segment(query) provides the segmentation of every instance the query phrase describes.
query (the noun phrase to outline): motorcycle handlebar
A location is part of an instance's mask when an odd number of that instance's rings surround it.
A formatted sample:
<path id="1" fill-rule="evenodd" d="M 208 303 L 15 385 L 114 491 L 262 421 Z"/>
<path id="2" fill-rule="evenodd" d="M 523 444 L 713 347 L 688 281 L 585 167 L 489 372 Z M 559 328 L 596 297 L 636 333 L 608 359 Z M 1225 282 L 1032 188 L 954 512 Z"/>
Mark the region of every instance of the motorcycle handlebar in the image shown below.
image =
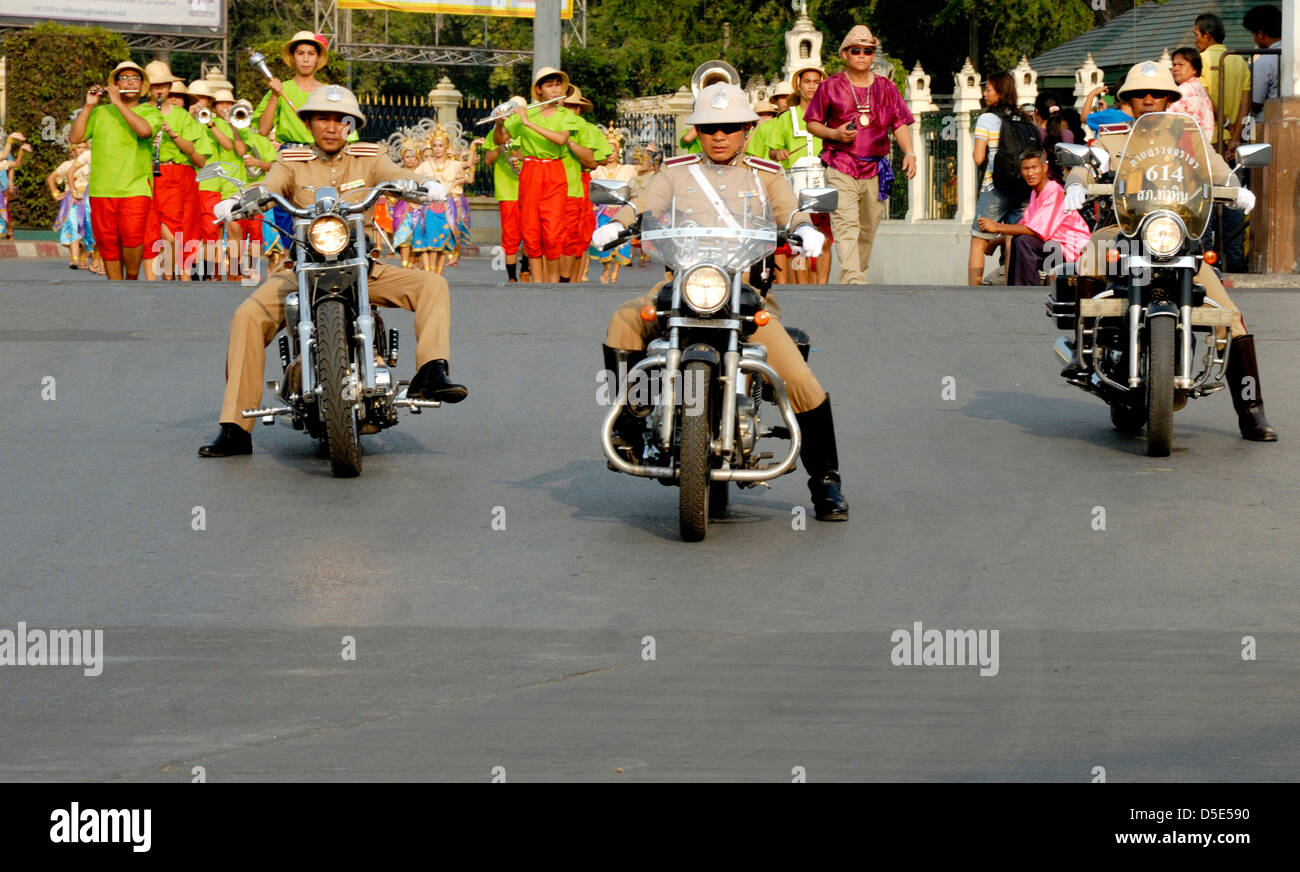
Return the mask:
<path id="1" fill-rule="evenodd" d="M 366 212 L 376 203 L 380 196 L 387 194 L 397 194 L 402 198 L 426 206 L 431 200 L 423 190 L 410 191 L 394 182 L 383 182 L 373 187 L 362 201 L 354 203 L 340 199 L 338 203 L 338 211 L 346 215 Z M 297 207 L 276 192 L 266 191 L 264 196 L 258 199 L 257 208 L 259 212 L 268 204 L 273 203 L 281 209 L 295 218 L 305 219 L 312 218 L 314 207 Z M 237 210 L 242 213 L 247 210 Z"/>

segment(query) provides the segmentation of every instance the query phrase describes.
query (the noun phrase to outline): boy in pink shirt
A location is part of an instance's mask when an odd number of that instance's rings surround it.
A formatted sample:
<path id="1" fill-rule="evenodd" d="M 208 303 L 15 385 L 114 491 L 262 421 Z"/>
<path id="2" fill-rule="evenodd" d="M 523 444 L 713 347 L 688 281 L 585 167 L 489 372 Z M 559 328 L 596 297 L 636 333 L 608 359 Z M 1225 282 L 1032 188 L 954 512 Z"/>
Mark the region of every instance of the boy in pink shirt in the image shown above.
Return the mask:
<path id="1" fill-rule="evenodd" d="M 1052 253 L 1068 262 L 1075 262 L 1090 238 L 1089 227 L 1077 211 L 1066 211 L 1063 206 L 1064 192 L 1060 184 L 1049 179 L 1045 154 L 1040 150 L 1029 150 L 1021 158 L 1021 174 L 1032 193 L 1021 223 L 1012 225 L 1000 223 L 987 218 L 979 218 L 979 227 L 986 232 L 999 233 L 1013 237 L 1008 285 L 1041 285 L 1040 270 L 1050 249 Z"/>

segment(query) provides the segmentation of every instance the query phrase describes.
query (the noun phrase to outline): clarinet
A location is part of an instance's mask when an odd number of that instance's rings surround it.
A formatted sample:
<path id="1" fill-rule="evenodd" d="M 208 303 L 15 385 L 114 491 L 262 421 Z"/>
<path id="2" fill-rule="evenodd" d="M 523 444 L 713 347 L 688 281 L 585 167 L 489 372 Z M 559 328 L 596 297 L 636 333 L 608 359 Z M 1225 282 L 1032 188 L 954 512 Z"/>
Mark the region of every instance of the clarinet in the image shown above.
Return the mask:
<path id="1" fill-rule="evenodd" d="M 154 139 L 153 148 L 152 173 L 153 177 L 160 177 L 161 173 L 160 152 L 161 142 L 164 132 L 160 129 Z M 156 107 L 161 114 L 162 101 L 163 99 L 161 95 L 156 99 Z"/>

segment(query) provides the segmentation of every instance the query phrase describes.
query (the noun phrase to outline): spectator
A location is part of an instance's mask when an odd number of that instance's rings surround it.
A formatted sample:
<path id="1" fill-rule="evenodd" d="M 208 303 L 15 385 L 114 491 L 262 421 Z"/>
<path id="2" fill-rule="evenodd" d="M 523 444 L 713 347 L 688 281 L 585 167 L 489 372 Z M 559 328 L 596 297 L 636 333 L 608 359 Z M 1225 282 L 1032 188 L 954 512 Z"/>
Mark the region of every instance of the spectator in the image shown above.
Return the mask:
<path id="1" fill-rule="evenodd" d="M 914 177 L 917 169 L 909 125 L 915 121 L 894 82 L 871 71 L 878 43 L 867 26 L 855 25 L 844 38 L 838 51 L 846 69 L 823 81 L 803 112 L 807 131 L 823 140 L 822 162 L 826 167 L 827 183 L 839 191 L 839 204 L 832 217 L 835 246 L 841 266 L 840 283 L 865 284 L 877 227 L 885 212 L 895 175 L 889 161 L 891 133 L 903 153 L 902 170 L 908 180 Z"/>
<path id="2" fill-rule="evenodd" d="M 1048 175 L 1054 181 L 1062 181 L 1063 175 L 1055 157 L 1055 146 L 1060 142 L 1071 143 L 1076 142 L 1072 131 L 1068 128 L 1058 100 L 1050 93 L 1045 92 L 1039 94 L 1035 101 L 1035 118 L 1047 157 Z"/>
<path id="3" fill-rule="evenodd" d="M 1079 112 L 1071 106 L 1064 106 L 1059 110 L 1066 127 L 1071 131 L 1074 143 L 1083 144 L 1089 140 L 1084 129 L 1082 119 Z"/>
<path id="4" fill-rule="evenodd" d="M 1009 74 L 1004 72 L 993 75 L 984 83 L 982 95 L 988 110 L 977 118 L 974 136 L 973 156 L 976 164 L 983 167 L 975 217 L 971 230 L 972 235 L 968 265 L 968 276 L 970 285 L 982 285 L 985 259 L 1001 240 L 1001 235 L 982 230 L 979 219 L 986 218 L 994 222 L 1017 223 L 1022 215 L 1025 207 L 1025 199 L 1017 195 L 1000 191 L 994 184 L 994 163 L 1000 144 L 1003 125 L 1009 121 L 1030 121 L 1017 106 L 1014 78 Z"/>
<path id="5" fill-rule="evenodd" d="M 1084 130 L 1089 136 L 1089 142 L 1093 141 L 1097 132 L 1101 126 L 1109 124 L 1130 123 L 1134 118 L 1128 111 L 1127 103 L 1116 96 L 1114 108 L 1106 108 L 1103 95 L 1109 92 L 1108 86 L 1101 85 L 1091 91 L 1086 97 L 1081 112 L 1082 121 L 1089 130 Z M 1101 109 L 1093 110 L 1094 103 L 1099 103 Z"/>
<path id="6" fill-rule="evenodd" d="M 1235 150 L 1241 141 L 1241 133 L 1244 120 L 1250 109 L 1251 95 L 1251 73 L 1245 61 L 1240 55 L 1225 55 L 1226 47 L 1223 43 L 1225 32 L 1223 22 L 1217 15 L 1206 13 L 1196 17 L 1194 28 L 1197 49 L 1201 52 L 1203 68 L 1201 78 L 1215 110 L 1216 128 L 1210 145 L 1217 150 L 1221 150 L 1226 160 L 1231 161 L 1235 158 Z"/>
<path id="7" fill-rule="evenodd" d="M 1200 53 L 1194 47 L 1182 47 L 1175 50 L 1172 55 L 1172 75 L 1183 97 L 1170 105 L 1167 111 L 1187 114 L 1197 121 L 1208 141 L 1212 141 L 1214 133 L 1214 111 L 1212 103 L 1200 79 L 1203 63 Z"/>
<path id="8" fill-rule="evenodd" d="M 1255 55 L 1252 68 L 1251 107 L 1256 124 L 1263 121 L 1263 109 L 1265 100 L 1279 98 L 1279 55 Z M 1276 6 L 1262 5 L 1253 7 L 1247 11 L 1243 19 L 1243 27 L 1251 32 L 1256 46 L 1262 49 L 1281 49 L 1282 10 Z"/>
<path id="9" fill-rule="evenodd" d="M 1061 184 L 1048 178 L 1045 152 L 1032 150 L 1025 153 L 1021 160 L 1021 174 L 1032 192 L 1022 222 L 1015 224 L 1000 223 L 988 218 L 978 218 L 981 229 L 991 233 L 1007 235 L 1013 238 L 1009 285 L 1039 285 L 1043 283 L 1039 273 L 1046 259 L 1050 247 L 1052 254 L 1068 262 L 1075 262 L 1090 239 L 1090 229 L 1077 211 L 1066 211 L 1063 204 L 1064 192 Z"/>

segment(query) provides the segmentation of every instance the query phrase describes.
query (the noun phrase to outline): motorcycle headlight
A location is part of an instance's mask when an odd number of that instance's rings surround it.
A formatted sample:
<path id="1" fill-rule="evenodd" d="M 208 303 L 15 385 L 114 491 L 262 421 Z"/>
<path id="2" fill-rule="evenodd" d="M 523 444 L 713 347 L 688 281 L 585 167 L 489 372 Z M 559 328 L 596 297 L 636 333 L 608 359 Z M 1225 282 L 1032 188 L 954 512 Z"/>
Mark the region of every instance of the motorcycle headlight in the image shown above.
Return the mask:
<path id="1" fill-rule="evenodd" d="M 704 266 L 694 270 L 685 277 L 683 288 L 683 296 L 692 309 L 703 314 L 709 314 L 721 308 L 728 299 L 730 289 L 726 275 L 716 267 Z"/>
<path id="2" fill-rule="evenodd" d="M 1169 216 L 1158 216 L 1148 222 L 1143 231 L 1143 243 L 1150 252 L 1158 256 L 1164 257 L 1172 255 L 1178 251 L 1183 244 L 1184 234 L 1181 224 L 1174 218 Z"/>
<path id="3" fill-rule="evenodd" d="M 350 236 L 346 222 L 340 217 L 333 215 L 326 215 L 313 220 L 308 231 L 308 238 L 311 245 L 318 253 L 328 256 L 336 255 L 344 249 L 350 240 Z"/>

